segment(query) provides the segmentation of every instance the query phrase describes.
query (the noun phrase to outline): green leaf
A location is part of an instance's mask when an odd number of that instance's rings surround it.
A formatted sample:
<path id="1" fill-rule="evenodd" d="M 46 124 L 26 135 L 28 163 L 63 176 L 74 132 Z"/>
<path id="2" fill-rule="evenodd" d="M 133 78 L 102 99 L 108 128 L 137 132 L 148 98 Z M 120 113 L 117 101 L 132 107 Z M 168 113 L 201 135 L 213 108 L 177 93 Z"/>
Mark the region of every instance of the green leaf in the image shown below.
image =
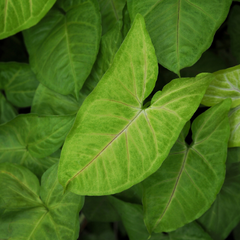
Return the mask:
<path id="1" fill-rule="evenodd" d="M 23 167 L 7 163 L 0 163 L 0 175 L 7 169 L 7 173 L 10 177 L 6 176 L 12 181 L 7 184 L 0 184 L 1 194 L 1 198 L 6 201 L 9 199 L 9 192 L 14 191 L 22 195 L 16 198 L 16 193 L 13 196 L 13 201 L 17 201 L 16 206 L 19 210 L 14 212 L 6 211 L 0 217 L 0 222 L 7 223 L 7 228 L 0 232 L 0 238 L 9 237 L 6 239 L 17 239 L 40 240 L 44 239 L 49 240 L 69 239 L 74 240 L 78 238 L 80 222 L 79 221 L 79 212 L 82 207 L 85 198 L 69 192 L 63 194 L 63 187 L 58 183 L 57 176 L 57 163 L 52 167 L 43 175 L 42 179 L 41 188 L 37 179 L 30 171 Z M 24 210 L 21 204 L 24 198 L 30 198 L 28 201 L 32 200 L 31 206 L 29 203 Z M 16 175 L 17 179 L 11 177 Z M 22 200 L 18 204 L 18 199 Z M 3 188 L 5 191 L 1 192 Z M 33 198 L 30 193 L 34 196 Z"/>
<path id="2" fill-rule="evenodd" d="M 40 190 L 39 181 L 36 176 L 25 168 L 21 166 L 13 164 L 7 163 L 0 163 L 0 192 L 1 190 L 0 207 L 1 209 L 14 210 L 23 210 L 27 208 L 43 206 L 41 199 L 39 198 L 39 194 Z"/>
<path id="3" fill-rule="evenodd" d="M 228 151 L 228 159 L 227 163 L 230 164 L 240 162 L 240 147 L 235 147 L 237 148 L 229 148 Z"/>
<path id="4" fill-rule="evenodd" d="M 93 196 L 95 197 L 86 197 L 85 199 L 85 203 L 83 208 L 82 211 L 88 221 L 107 222 L 113 222 L 118 221 L 120 220 L 119 216 L 117 212 L 110 203 L 107 196 L 103 196 L 97 197 Z"/>
<path id="5" fill-rule="evenodd" d="M 228 20 L 228 31 L 230 38 L 230 43 L 231 41 L 230 48 L 230 49 L 232 53 L 237 60 L 238 63 L 240 63 L 240 45 L 239 41 L 240 35 L 240 6 L 236 5 L 231 9 Z"/>
<path id="6" fill-rule="evenodd" d="M 79 94 L 79 100 L 75 100 L 77 99 L 71 95 L 63 95 L 52 90 L 51 90 L 43 85 L 44 84 L 39 84 L 34 97 L 32 105 L 31 110 L 32 113 L 36 113 L 42 115 L 63 115 L 76 114 L 78 111 L 80 107 L 86 96 L 82 94 Z"/>
<path id="7" fill-rule="evenodd" d="M 100 7 L 101 14 L 102 18 L 102 33 L 103 35 L 109 31 L 110 30 L 114 28 L 115 24 L 122 20 L 123 16 L 122 11 L 125 5 L 126 1 L 127 0 L 98 0 Z"/>
<path id="8" fill-rule="evenodd" d="M 237 66 L 222 70 L 216 72 L 209 76 L 212 80 L 212 81 L 207 90 L 203 98 L 201 103 L 204 105 L 208 106 L 212 106 L 218 103 L 227 98 L 231 98 L 232 99 L 232 103 L 231 108 L 233 108 L 239 105 L 240 103 L 240 86 L 239 79 L 240 69 L 240 65 L 237 65 Z"/>
<path id="9" fill-rule="evenodd" d="M 194 79 L 178 79 L 173 81 L 154 97 L 154 103 L 147 109 L 143 108 L 143 102 L 153 89 L 157 76 L 158 66 L 152 43 L 145 27 L 144 20 L 141 15 L 138 15 L 125 40 L 118 51 L 111 66 L 92 93 L 87 97 L 79 111 L 74 125 L 64 143 L 59 166 L 59 181 L 67 189 L 81 195 L 105 195 L 112 194 L 122 191 L 143 180 L 159 168 L 162 162 L 166 157 L 184 125 L 191 117 L 196 110 L 209 83 L 205 75 Z"/>
<path id="10" fill-rule="evenodd" d="M 0 15 L 0 39 L 6 38 L 32 26 L 39 22 L 50 9 L 52 7 L 56 0 L 33 0 L 27 1 L 17 0 L 13 1 L 7 0 L 0 0 L 0 7 L 1 10 Z"/>
<path id="11" fill-rule="evenodd" d="M 240 105 L 230 111 L 229 113 L 230 131 L 230 136 L 228 146 L 231 147 L 240 147 Z"/>
<path id="12" fill-rule="evenodd" d="M 136 14 L 139 13 L 143 15 L 145 19 L 147 28 L 153 43 L 159 63 L 168 69 L 179 75 L 180 70 L 186 67 L 193 65 L 201 56 L 201 54 L 209 48 L 212 42 L 215 33 L 227 16 L 232 0 L 214 0 L 210 1 L 206 0 L 149 0 L 146 4 L 146 0 L 128 0 L 128 7 L 131 19 L 133 20 Z"/>
<path id="13" fill-rule="evenodd" d="M 223 186 L 215 201 L 211 207 L 198 221 L 207 231 L 211 235 L 214 240 L 224 240 L 236 226 L 240 220 L 240 162 L 232 164 L 227 170 L 226 178 Z"/>
<path id="14" fill-rule="evenodd" d="M 53 9 L 35 26 L 29 29 L 24 32 L 24 37 L 30 58 L 30 64 L 38 79 L 42 84 L 55 91 L 64 95 L 73 94 L 77 99 L 79 90 L 81 89 L 86 79 L 90 73 L 97 56 L 101 35 L 100 14 L 96 0 L 80 0 L 77 5 L 72 1 L 73 6 L 62 9 Z M 67 1 L 70 5 L 71 2 Z"/>
<path id="15" fill-rule="evenodd" d="M 0 124 L 5 123 L 11 120 L 16 117 L 17 113 L 18 114 L 16 109 L 5 99 L 4 95 L 0 92 Z"/>
<path id="16" fill-rule="evenodd" d="M 7 100 L 17 107 L 27 107 L 31 106 L 35 91 L 39 83 L 36 78 L 29 65 L 24 63 L 11 62 L 7 63 L 1 62 L 0 65 L 0 89 L 3 89 L 5 92 Z"/>
<path id="17" fill-rule="evenodd" d="M 59 149 L 63 143 L 66 136 L 72 125 L 74 120 L 74 116 L 42 116 L 40 117 L 34 114 L 30 114 L 26 115 L 20 115 L 8 123 L 0 125 L 0 162 L 8 162 L 17 163 L 25 166 L 31 170 L 39 176 L 57 160 L 47 157 Z"/>
<path id="18" fill-rule="evenodd" d="M 149 232 L 167 232 L 172 231 L 200 217 L 211 206 L 222 186 L 225 175 L 225 164 L 227 153 L 227 144 L 229 136 L 229 124 L 227 115 L 232 101 L 228 99 L 223 102 L 209 109 L 195 119 L 191 127 L 193 134 L 193 143 L 189 146 L 184 142 L 189 128 L 185 127 L 171 151 L 169 155 L 157 172 L 148 178 L 143 183 L 143 201 L 145 220 L 146 225 Z"/>
<path id="19" fill-rule="evenodd" d="M 130 240 L 147 240 L 149 236 L 145 225 L 143 219 L 143 211 L 141 205 L 133 204 L 124 202 L 113 197 L 109 197 L 110 201 L 113 205 L 118 211 L 122 219 L 124 225 L 126 229 Z M 175 231 L 165 235 L 160 233 L 153 233 L 150 239 L 153 240 L 184 240 L 188 239 L 195 240 L 211 240 L 211 237 L 206 233 L 203 230 L 196 222 L 193 222 Z"/>
<path id="20" fill-rule="evenodd" d="M 107 70 L 111 64 L 117 51 L 121 44 L 123 39 L 122 38 L 121 29 L 122 23 L 117 23 L 115 27 L 103 36 L 102 37 L 100 48 L 97 59 L 93 67 L 90 75 L 84 84 L 84 85 L 79 94 L 78 101 L 73 96 L 69 95 L 65 96 L 53 91 L 41 84 L 38 87 L 34 97 L 33 104 L 31 110 L 34 113 L 50 115 L 59 115 L 76 114 L 80 107 L 83 102 L 88 95 L 95 87 L 104 74 Z"/>

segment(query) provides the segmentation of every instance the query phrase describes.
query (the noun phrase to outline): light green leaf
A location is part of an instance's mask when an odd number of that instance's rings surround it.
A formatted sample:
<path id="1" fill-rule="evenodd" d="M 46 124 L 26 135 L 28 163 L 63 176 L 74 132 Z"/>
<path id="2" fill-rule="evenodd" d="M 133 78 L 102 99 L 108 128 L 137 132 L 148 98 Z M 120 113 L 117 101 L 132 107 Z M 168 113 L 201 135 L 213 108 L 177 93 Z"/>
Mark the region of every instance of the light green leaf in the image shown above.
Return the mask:
<path id="1" fill-rule="evenodd" d="M 143 15 L 145 19 L 147 28 L 153 43 L 159 63 L 168 69 L 179 75 L 180 70 L 186 67 L 192 66 L 201 56 L 201 54 L 209 48 L 213 40 L 214 35 L 216 31 L 226 18 L 232 1 L 230 0 L 178 0 L 148 0 L 147 2 L 144 0 L 128 0 L 128 7 L 131 19 L 133 20 L 136 14 L 139 13 Z"/>
<path id="2" fill-rule="evenodd" d="M 25 196 L 28 191 L 33 190 L 38 200 L 33 201 L 32 205 L 29 205 L 27 209 L 22 209 L 20 204 L 17 212 L 6 212 L 1 216 L 0 222 L 7 222 L 8 224 L 7 228 L 0 232 L 0 238 L 7 235 L 8 239 L 14 239 L 43 240 L 43 239 L 50 240 L 55 240 L 64 239 L 75 240 L 78 238 L 80 222 L 79 221 L 79 212 L 83 205 L 84 197 L 68 192 L 64 194 L 62 186 L 58 183 L 57 176 L 57 163 L 52 167 L 43 175 L 42 180 L 41 189 L 35 176 L 30 171 L 23 167 L 7 163 L 0 164 L 0 173 L 5 165 L 9 166 L 9 174 L 15 176 L 16 173 L 21 170 L 21 177 L 17 180 L 12 180 L 9 184 L 5 186 L 7 194 L 12 189 L 21 193 L 26 188 Z M 7 200 L 5 192 L 0 196 L 5 200 Z M 36 186 L 33 186 L 33 179 L 35 182 Z M 41 206 L 37 205 L 40 200 Z M 39 187 L 40 189 L 40 196 L 39 193 Z M 32 206 L 35 204 L 34 209 Z"/>
<path id="3" fill-rule="evenodd" d="M 227 144 L 229 136 L 229 124 L 227 115 L 232 101 L 228 99 L 223 102 L 209 109 L 195 119 L 191 127 L 193 134 L 193 143 L 189 146 L 185 143 L 185 139 L 188 127 L 185 127 L 171 151 L 169 155 L 157 172 L 148 178 L 143 183 L 143 201 L 145 220 L 146 225 L 149 232 L 170 232 L 198 218 L 211 206 L 222 186 L 225 175 L 225 164 L 227 153 Z"/>
<path id="4" fill-rule="evenodd" d="M 18 114 L 16 109 L 5 99 L 4 95 L 0 92 L 0 124 L 5 123 L 13 119 Z"/>
<path id="5" fill-rule="evenodd" d="M 144 224 L 143 217 L 143 211 L 141 205 L 133 204 L 124 202 L 113 197 L 109 197 L 110 201 L 113 205 L 118 211 L 120 215 L 127 232 L 130 240 L 146 240 L 150 237 Z M 184 240 L 188 239 L 195 240 L 211 240 L 211 237 L 195 222 L 193 222 L 175 231 L 168 234 L 153 233 L 150 239 L 153 240 Z"/>
<path id="6" fill-rule="evenodd" d="M 103 196 L 97 197 L 93 196 L 95 197 L 86 197 L 85 199 L 85 203 L 83 208 L 82 211 L 84 215 L 88 221 L 105 222 L 113 222 L 121 220 L 117 212 L 110 203 L 107 196 Z"/>
<path id="7" fill-rule="evenodd" d="M 35 91 L 39 83 L 36 78 L 29 65 L 24 63 L 10 62 L 9 63 L 1 62 L 0 65 L 0 89 L 4 90 L 7 98 L 9 102 L 18 107 L 27 107 L 31 106 Z"/>
<path id="8" fill-rule="evenodd" d="M 231 147 L 240 147 L 240 105 L 230 111 L 229 113 L 230 131 L 230 136 L 228 146 Z"/>
<path id="9" fill-rule="evenodd" d="M 109 31 L 110 30 L 114 28 L 115 24 L 122 20 L 123 16 L 122 11 L 126 2 L 126 0 L 98 0 L 100 7 L 101 14 L 102 18 L 102 33 L 103 35 Z"/>
<path id="10" fill-rule="evenodd" d="M 20 115 L 8 123 L 0 125 L 0 162 L 8 162 L 17 163 L 25 166 L 31 170 L 39 176 L 57 160 L 47 157 L 59 149 L 63 143 L 66 136 L 72 125 L 74 120 L 74 116 L 42 116 L 40 117 L 34 114 L 29 114 L 25 115 Z"/>
<path id="11" fill-rule="evenodd" d="M 230 36 L 230 43 L 231 41 L 230 48 L 232 53 L 237 60 L 238 63 L 240 63 L 240 44 L 239 40 L 240 36 L 240 6 L 236 5 L 231 9 L 228 20 L 228 32 Z"/>
<path id="12" fill-rule="evenodd" d="M 222 70 L 216 72 L 209 76 L 212 80 L 212 81 L 207 90 L 203 98 L 201 103 L 204 105 L 208 106 L 212 106 L 218 103 L 227 98 L 231 98 L 232 99 L 232 103 L 231 108 L 233 108 L 239 105 L 240 103 L 240 84 L 239 80 L 240 72 L 240 65 L 237 65 L 237 66 Z"/>
<path id="13" fill-rule="evenodd" d="M 1 10 L 0 15 L 0 39 L 6 38 L 32 26 L 39 22 L 50 9 L 52 7 L 56 0 L 29 0 L 31 1 L 16 0 L 12 1 L 8 0 L 0 0 L 0 7 Z"/>
<path id="14" fill-rule="evenodd" d="M 117 51 L 121 44 L 123 39 L 122 38 L 121 29 L 122 23 L 117 23 L 115 27 L 103 36 L 102 37 L 100 48 L 97 59 L 93 67 L 90 75 L 84 84 L 83 88 L 80 91 L 79 96 L 77 101 L 73 96 L 69 95 L 65 96 L 53 91 L 41 84 L 39 86 L 35 94 L 32 107 L 31 112 L 40 114 L 53 115 L 59 115 L 76 114 L 80 107 L 83 102 L 88 95 L 95 87 L 104 74 L 107 70 L 111 64 Z"/>
<path id="15" fill-rule="evenodd" d="M 214 240 L 224 240 L 236 226 L 240 220 L 240 162 L 232 164 L 227 170 L 226 178 L 223 186 L 215 201 L 211 207 L 198 221 L 207 231 L 211 235 Z"/>
<path id="16" fill-rule="evenodd" d="M 166 157 L 184 125 L 191 117 L 196 110 L 209 83 L 205 75 L 194 79 L 178 79 L 173 81 L 154 97 L 154 103 L 148 108 L 143 107 L 143 102 L 153 89 L 157 76 L 158 65 L 153 46 L 144 24 L 144 20 L 141 15 L 138 15 L 125 40 L 118 51 L 111 66 L 92 93 L 87 97 L 79 111 L 74 125 L 65 141 L 61 155 L 59 170 L 59 181 L 67 189 L 81 195 L 105 195 L 112 194 L 122 191 L 143 180 L 159 168 L 162 162 Z"/>
<path id="17" fill-rule="evenodd" d="M 40 82 L 52 90 L 53 90 L 64 95 L 73 94 L 77 99 L 79 90 L 81 89 L 86 79 L 90 73 L 97 56 L 101 35 L 100 14 L 96 0 L 82 0 L 77 2 L 79 4 L 63 9 L 53 9 L 35 26 L 25 31 L 24 36 L 25 41 L 30 57 L 30 64 L 37 77 Z"/>

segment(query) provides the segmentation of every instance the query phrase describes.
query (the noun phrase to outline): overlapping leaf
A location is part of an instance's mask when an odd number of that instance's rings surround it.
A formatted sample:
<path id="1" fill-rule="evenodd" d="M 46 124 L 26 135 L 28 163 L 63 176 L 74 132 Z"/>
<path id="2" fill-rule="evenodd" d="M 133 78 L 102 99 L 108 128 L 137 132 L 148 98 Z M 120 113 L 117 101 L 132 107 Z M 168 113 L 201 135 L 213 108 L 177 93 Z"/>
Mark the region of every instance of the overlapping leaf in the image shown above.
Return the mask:
<path id="1" fill-rule="evenodd" d="M 132 21 L 137 13 L 143 14 L 147 27 L 155 48 L 159 63 L 168 69 L 179 75 L 181 69 L 193 65 L 200 57 L 202 53 L 210 47 L 214 35 L 216 31 L 226 18 L 232 1 L 230 0 L 213 0 L 209 1 L 195 0 L 150 0 L 146 2 L 145 0 L 128 0 L 128 8 Z"/>
<path id="2" fill-rule="evenodd" d="M 42 116 L 40 117 L 34 114 L 29 114 L 27 115 L 20 115 L 11 121 L 0 126 L 0 162 L 8 162 L 17 163 L 25 166 L 31 170 L 37 175 L 40 176 L 49 167 L 56 162 L 55 158 L 47 157 L 59 149 L 63 143 L 66 136 L 72 125 L 74 120 L 74 116 Z"/>
<path id="3" fill-rule="evenodd" d="M 59 181 L 66 188 L 81 195 L 102 195 L 111 194 L 122 191 L 143 180 L 159 168 L 162 162 L 166 157 L 184 125 L 191 117 L 196 110 L 209 83 L 209 79 L 205 75 L 194 79 L 182 79 L 174 80 L 164 88 L 163 92 L 159 92 L 155 95 L 151 107 L 147 108 L 143 107 L 144 100 L 151 92 L 157 78 L 157 72 L 158 66 L 152 43 L 145 27 L 144 20 L 141 15 L 138 15 L 129 33 L 117 53 L 111 66 L 92 93 L 87 97 L 79 111 L 74 125 L 69 134 L 63 147 L 59 168 Z"/>
<path id="4" fill-rule="evenodd" d="M 59 115 L 76 114 L 80 107 L 82 103 L 88 95 L 95 87 L 101 78 L 107 70 L 111 64 L 116 53 L 122 41 L 121 26 L 123 24 L 119 23 L 111 30 L 103 36 L 101 41 L 100 48 L 97 59 L 93 67 L 90 75 L 84 84 L 83 88 L 80 90 L 78 100 L 76 100 L 73 96 L 69 95 L 65 96 L 54 91 L 53 91 L 41 84 L 39 86 L 36 92 L 31 110 L 34 113 L 52 115 Z"/>
<path id="5" fill-rule="evenodd" d="M 55 91 L 64 95 L 73 94 L 77 99 L 79 91 L 82 87 L 86 79 L 90 73 L 98 52 L 101 34 L 100 16 L 98 4 L 96 0 L 84 0 L 80 1 L 65 1 L 64 7 L 62 9 L 54 8 L 35 26 L 25 31 L 24 34 L 25 41 L 30 57 L 30 63 L 39 81 L 46 86 Z"/>
<path id="6" fill-rule="evenodd" d="M 6 209 L 0 216 L 0 238 L 15 239 L 42 240 L 42 239 L 51 240 L 67 239 L 71 240 L 75 240 L 78 238 L 79 230 L 79 212 L 83 204 L 84 200 L 83 196 L 78 196 L 70 192 L 63 194 L 63 187 L 58 183 L 57 176 L 57 164 L 52 167 L 43 175 L 42 179 L 41 188 L 36 176 L 24 167 L 6 163 L 0 163 L 0 177 L 2 181 L 0 183 L 1 198 L 0 207 Z"/>
<path id="7" fill-rule="evenodd" d="M 103 34 L 107 33 L 110 29 L 114 28 L 114 25 L 120 21 L 122 20 L 123 16 L 122 11 L 126 2 L 126 0 L 98 0 L 99 2 L 101 12 L 102 20 L 102 34 Z"/>
<path id="8" fill-rule="evenodd" d="M 229 132 L 228 112 L 232 101 L 228 99 L 222 103 L 215 106 L 205 112 L 198 117 L 194 121 L 192 125 L 193 139 L 193 143 L 189 147 L 185 142 L 185 138 L 188 132 L 189 125 L 187 124 L 171 151 L 168 157 L 158 171 L 144 181 L 143 200 L 145 218 L 145 222 L 149 232 L 167 232 L 172 231 L 200 217 L 211 205 L 215 199 L 223 183 L 225 175 L 225 164 L 227 152 L 227 144 L 230 131 Z"/>
<path id="9" fill-rule="evenodd" d="M 240 147 L 240 105 L 232 109 L 231 110 L 229 113 L 230 130 L 229 147 Z"/>
<path id="10" fill-rule="evenodd" d="M 114 207 L 116 208 L 120 215 L 127 232 L 130 240 L 145 240 L 149 238 L 149 234 L 144 224 L 143 217 L 143 211 L 141 205 L 133 204 L 124 202 L 113 197 L 109 197 L 110 200 Z M 205 232 L 203 230 L 195 221 L 175 231 L 168 234 L 163 234 L 159 233 L 157 234 L 153 233 L 150 239 L 155 240 L 184 240 L 188 239 L 195 240 L 211 240 L 211 237 Z"/>
<path id="11" fill-rule="evenodd" d="M 201 103 L 207 106 L 212 106 L 218 103 L 227 98 L 231 98 L 232 99 L 232 103 L 231 108 L 238 106 L 240 103 L 240 83 L 239 79 L 240 73 L 240 65 L 237 65 L 237 66 L 230 68 L 218 71 L 209 76 L 212 80 L 212 81 L 207 90 L 203 98 Z"/>
<path id="12" fill-rule="evenodd" d="M 29 65 L 24 63 L 10 62 L 9 63 L 1 62 L 0 65 L 0 89 L 4 90 L 7 98 L 9 102 L 18 107 L 27 107 L 31 106 L 34 95 L 37 87 L 39 83 L 36 78 Z"/>
<path id="13" fill-rule="evenodd" d="M 211 208 L 197 221 L 207 230 L 214 240 L 224 240 L 236 226 L 240 220 L 240 163 L 236 158 L 236 162 L 231 164 L 227 169 L 226 179 L 222 188 Z"/>
<path id="14" fill-rule="evenodd" d="M 17 113 L 16 109 L 5 99 L 4 95 L 0 92 L 0 124 L 7 122 L 11 120 L 15 117 L 16 117 Z"/>
<path id="15" fill-rule="evenodd" d="M 0 3 L 0 40 L 7 37 L 13 35 L 18 32 L 28 28 L 36 24 L 50 9 L 52 7 L 56 0 L 32 0 L 28 1 L 16 0 L 12 1 L 8 0 L 1 0 Z"/>

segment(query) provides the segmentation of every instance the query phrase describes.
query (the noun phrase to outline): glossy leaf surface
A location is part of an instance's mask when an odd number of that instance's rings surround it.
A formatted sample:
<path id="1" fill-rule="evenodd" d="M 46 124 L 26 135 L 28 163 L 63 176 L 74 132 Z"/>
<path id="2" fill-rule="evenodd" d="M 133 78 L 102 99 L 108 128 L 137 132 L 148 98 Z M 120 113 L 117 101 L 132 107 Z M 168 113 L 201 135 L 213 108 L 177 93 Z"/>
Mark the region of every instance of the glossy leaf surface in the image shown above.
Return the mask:
<path id="1" fill-rule="evenodd" d="M 230 131 L 229 146 L 230 147 L 240 147 L 240 105 L 235 108 L 231 109 L 231 111 L 229 113 Z"/>
<path id="2" fill-rule="evenodd" d="M 227 172 L 225 181 L 223 186 L 215 201 L 211 207 L 198 221 L 207 231 L 211 235 L 214 240 L 224 240 L 236 226 L 240 220 L 240 162 L 235 162 L 231 166 L 227 168 Z"/>
<path id="3" fill-rule="evenodd" d="M 178 74 L 182 68 L 188 67 L 192 65 L 200 58 L 201 54 L 209 48 L 213 40 L 213 37 L 216 31 L 226 18 L 232 1 L 230 0 L 211 0 L 213 1 L 203 0 L 150 0 L 146 2 L 145 0 L 128 0 L 128 7 L 131 19 L 133 20 L 136 14 L 139 13 L 143 15 L 145 19 L 148 31 L 154 45 L 159 63 L 168 69 Z"/>
<path id="4" fill-rule="evenodd" d="M 39 83 L 36 78 L 29 65 L 24 63 L 11 62 L 7 63 L 1 62 L 0 65 L 0 89 L 4 90 L 7 98 L 9 102 L 18 107 L 27 107 L 31 106 L 35 91 Z"/>
<path id="5" fill-rule="evenodd" d="M 231 98 L 232 99 L 232 103 L 231 108 L 238 106 L 240 103 L 240 83 L 239 79 L 240 73 L 240 65 L 237 65 L 237 66 L 230 68 L 218 71 L 209 76 L 212 80 L 212 81 L 207 90 L 203 98 L 201 103 L 207 106 L 212 106 L 218 103 L 227 98 Z"/>
<path id="6" fill-rule="evenodd" d="M 193 142 L 189 147 L 185 142 L 185 138 L 188 132 L 189 125 L 186 125 L 172 149 L 169 155 L 157 172 L 148 178 L 143 183 L 143 204 L 144 208 L 145 222 L 149 232 L 170 232 L 200 217 L 211 205 L 215 199 L 223 183 L 225 175 L 225 164 L 227 153 L 227 144 L 229 136 L 229 124 L 227 115 L 232 101 L 228 99 L 222 103 L 215 106 L 205 112 L 196 118 L 193 123 L 191 128 L 193 133 Z"/>
<path id="7" fill-rule="evenodd" d="M 17 113 L 17 110 L 5 99 L 4 95 L 0 92 L 0 124 L 5 123 L 11 120 L 15 117 L 16 117 Z"/>
<path id="8" fill-rule="evenodd" d="M 6 38 L 14 34 L 30 27 L 34 25 L 48 12 L 55 2 L 57 0 L 32 0 L 28 1 L 24 0 L 17 0 L 13 1 L 7 0 L 1 0 L 0 3 L 0 39 Z"/>
<path id="9" fill-rule="evenodd" d="M 66 1 L 67 5 L 62 9 L 53 9 L 34 27 L 24 32 L 24 37 L 30 58 L 30 63 L 39 81 L 50 89 L 55 91 L 64 95 L 73 94 L 77 99 L 79 90 L 81 89 L 92 68 L 97 56 L 100 40 L 101 32 L 99 7 L 96 0 L 82 0 L 77 3 L 73 1 Z"/>
<path id="10" fill-rule="evenodd" d="M 8 174 L 14 176 L 21 170 L 21 178 L 15 179 L 11 178 L 8 185 L 5 185 L 6 192 L 1 192 L 1 198 L 7 202 L 9 190 L 26 194 L 20 198 L 30 198 L 30 192 L 36 199 L 32 198 L 26 201 L 31 201 L 31 205 L 24 206 L 24 210 L 21 205 L 16 202 L 18 209 L 15 212 L 7 211 L 0 217 L 0 222 L 8 223 L 5 229 L 0 232 L 0 238 L 5 237 L 8 239 L 17 239 L 40 240 L 44 239 L 49 240 L 55 240 L 64 239 L 75 240 L 78 238 L 79 228 L 79 213 L 84 201 L 84 197 L 78 196 L 70 192 L 63 194 L 63 187 L 58 183 L 57 176 L 57 164 L 52 167 L 43 175 L 40 187 L 37 179 L 30 171 L 23 167 L 7 163 L 0 164 L 0 177 L 2 171 L 5 171 L 7 165 L 9 169 Z M 16 192 L 12 200 L 16 201 Z M 0 185 L 1 191 L 2 189 L 2 185 Z"/>
<path id="11" fill-rule="evenodd" d="M 59 149 L 63 143 L 65 138 L 73 123 L 74 117 L 72 116 L 44 116 L 40 117 L 34 114 L 29 114 L 27 115 L 20 115 L 11 121 L 0 126 L 0 162 L 9 162 L 21 164 L 32 170 L 38 176 L 51 166 L 54 159 L 48 158 L 49 154 L 50 155 Z"/>
<path id="12" fill-rule="evenodd" d="M 205 75 L 194 79 L 179 79 L 172 82 L 154 96 L 151 107 L 146 109 L 142 106 L 144 100 L 151 92 L 157 78 L 157 62 L 150 38 L 145 28 L 144 20 L 141 15 L 138 15 L 129 33 L 117 53 L 111 66 L 97 86 L 85 101 L 78 113 L 75 123 L 64 144 L 59 165 L 59 181 L 66 188 L 81 195 L 105 195 L 120 192 L 143 180 L 159 168 L 162 162 L 166 157 L 185 123 L 189 120 L 196 109 L 209 83 L 208 79 Z"/>
<path id="13" fill-rule="evenodd" d="M 142 206 L 135 204 L 127 203 L 117 199 L 118 198 L 109 197 L 112 204 L 118 211 L 120 215 L 124 225 L 126 229 L 130 240 L 145 240 L 149 238 L 149 234 L 144 224 L 143 217 L 143 213 Z M 184 240 L 188 239 L 195 240 L 211 240 L 211 237 L 205 232 L 203 230 L 196 222 L 193 222 L 179 229 L 168 234 L 156 233 L 152 234 L 150 239 L 155 240 Z"/>
<path id="14" fill-rule="evenodd" d="M 99 2 L 102 19 L 102 33 L 103 35 L 109 31 L 109 30 L 113 29 L 115 24 L 122 20 L 123 16 L 122 11 L 126 2 L 126 0 L 98 0 Z"/>

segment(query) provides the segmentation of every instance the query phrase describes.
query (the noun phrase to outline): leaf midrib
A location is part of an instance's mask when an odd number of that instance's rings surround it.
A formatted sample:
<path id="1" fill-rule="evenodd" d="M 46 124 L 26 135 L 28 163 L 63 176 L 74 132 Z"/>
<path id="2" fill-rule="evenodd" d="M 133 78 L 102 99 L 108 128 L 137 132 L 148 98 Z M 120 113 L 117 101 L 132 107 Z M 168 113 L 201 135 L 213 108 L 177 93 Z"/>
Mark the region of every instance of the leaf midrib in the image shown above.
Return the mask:
<path id="1" fill-rule="evenodd" d="M 167 210 L 171 203 L 175 194 L 178 184 L 182 175 L 183 170 L 184 170 L 188 154 L 189 150 L 189 148 L 188 148 L 185 153 L 184 159 L 182 165 L 182 166 L 179 173 L 175 184 L 171 195 L 169 200 L 162 214 L 158 220 L 157 221 L 152 230 L 153 232 L 154 230 L 158 225 L 164 216 L 167 211 Z"/>
<path id="2" fill-rule="evenodd" d="M 121 137 L 121 134 L 125 132 L 128 128 L 140 115 L 144 110 L 141 109 L 135 116 L 121 131 L 106 145 L 92 160 L 84 167 L 79 171 L 71 178 L 68 180 L 65 186 L 66 189 L 68 185 L 73 179 L 74 179 L 94 162 L 98 157 L 100 155 L 116 140 L 120 135 Z"/>

